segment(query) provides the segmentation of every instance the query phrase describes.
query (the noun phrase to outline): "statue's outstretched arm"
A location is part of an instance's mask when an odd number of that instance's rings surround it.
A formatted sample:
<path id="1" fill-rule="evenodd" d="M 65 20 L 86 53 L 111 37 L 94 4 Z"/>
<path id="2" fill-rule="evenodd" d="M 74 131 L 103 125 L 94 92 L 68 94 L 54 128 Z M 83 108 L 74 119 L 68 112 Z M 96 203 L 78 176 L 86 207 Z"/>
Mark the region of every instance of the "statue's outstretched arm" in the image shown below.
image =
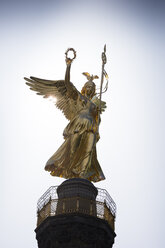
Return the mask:
<path id="1" fill-rule="evenodd" d="M 70 81 L 70 74 L 71 64 L 73 60 L 68 58 L 66 58 L 66 62 L 67 68 L 66 66 L 65 81 L 65 86 L 67 90 L 68 94 L 69 92 L 69 97 L 74 98 L 72 99 L 77 100 L 78 95 L 78 91 L 76 89 Z"/>
<path id="2" fill-rule="evenodd" d="M 68 59 L 66 59 L 66 63 L 67 67 L 66 66 L 65 80 L 65 84 L 68 91 L 72 90 L 69 88 L 71 88 L 70 85 L 71 87 L 70 80 L 70 75 L 71 63 L 72 61 Z"/>

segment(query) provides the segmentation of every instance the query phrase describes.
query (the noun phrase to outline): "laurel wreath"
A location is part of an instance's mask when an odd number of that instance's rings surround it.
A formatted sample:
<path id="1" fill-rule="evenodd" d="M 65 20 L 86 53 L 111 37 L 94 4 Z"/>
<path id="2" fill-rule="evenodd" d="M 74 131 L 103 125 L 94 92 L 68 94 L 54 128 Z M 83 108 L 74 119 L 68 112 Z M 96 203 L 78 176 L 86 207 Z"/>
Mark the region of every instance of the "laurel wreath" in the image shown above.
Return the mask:
<path id="1" fill-rule="evenodd" d="M 76 51 L 72 48 L 68 48 L 66 52 L 65 51 L 66 59 L 70 59 L 71 61 L 75 59 L 76 57 Z M 71 51 L 72 51 L 74 56 L 72 59 L 68 57 L 68 52 Z"/>

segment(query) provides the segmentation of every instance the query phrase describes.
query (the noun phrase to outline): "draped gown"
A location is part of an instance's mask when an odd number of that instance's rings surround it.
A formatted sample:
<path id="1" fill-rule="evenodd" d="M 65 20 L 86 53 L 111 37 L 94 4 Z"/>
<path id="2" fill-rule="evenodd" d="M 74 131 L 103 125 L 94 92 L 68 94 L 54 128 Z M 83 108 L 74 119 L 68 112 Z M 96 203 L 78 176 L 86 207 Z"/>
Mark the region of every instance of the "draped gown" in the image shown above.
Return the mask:
<path id="1" fill-rule="evenodd" d="M 98 126 L 97 128 L 98 109 L 96 105 L 90 100 L 80 94 L 78 94 L 77 102 L 76 105 L 78 109 L 76 116 L 70 122 L 64 130 L 64 133 L 63 133 L 65 141 L 60 147 L 48 161 L 45 166 L 45 170 L 50 171 L 52 176 L 55 176 L 67 178 L 75 178 L 75 177 L 87 179 L 96 182 L 105 179 L 104 175 L 97 159 L 96 147 L 96 143 L 98 139 L 99 135 L 97 132 Z"/>

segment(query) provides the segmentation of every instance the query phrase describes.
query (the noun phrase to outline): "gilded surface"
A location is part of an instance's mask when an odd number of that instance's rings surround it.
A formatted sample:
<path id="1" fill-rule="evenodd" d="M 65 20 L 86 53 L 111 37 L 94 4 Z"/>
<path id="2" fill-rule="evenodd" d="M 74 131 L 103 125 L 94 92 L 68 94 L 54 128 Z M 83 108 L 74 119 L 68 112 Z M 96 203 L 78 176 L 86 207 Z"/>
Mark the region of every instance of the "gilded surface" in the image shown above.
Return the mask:
<path id="1" fill-rule="evenodd" d="M 95 182 L 106 179 L 97 159 L 96 144 L 99 139 L 98 126 L 100 121 L 99 114 L 99 110 L 101 113 L 105 108 L 105 102 L 101 101 L 101 111 L 99 109 L 99 101 L 95 94 L 95 85 L 92 80 L 98 77 L 88 74 L 90 73 L 85 73 L 88 79 L 80 93 L 70 81 L 70 71 L 72 60 L 66 57 L 67 68 L 66 69 L 65 80 L 52 81 L 36 78 L 35 77 L 25 78 L 30 89 L 36 91 L 38 95 L 42 95 L 46 98 L 53 95 L 57 100 L 55 105 L 62 111 L 69 122 L 63 132 L 64 142 L 46 163 L 45 170 L 50 172 L 52 176 L 62 177 L 67 179 L 70 178 L 83 178 Z"/>

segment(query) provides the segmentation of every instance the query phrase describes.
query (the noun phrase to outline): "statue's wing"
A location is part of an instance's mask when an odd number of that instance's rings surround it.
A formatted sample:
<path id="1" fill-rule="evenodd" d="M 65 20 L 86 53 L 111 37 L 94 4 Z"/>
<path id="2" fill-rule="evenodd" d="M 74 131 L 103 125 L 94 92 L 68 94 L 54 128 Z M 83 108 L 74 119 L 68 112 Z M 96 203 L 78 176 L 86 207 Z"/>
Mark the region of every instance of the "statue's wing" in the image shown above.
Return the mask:
<path id="1" fill-rule="evenodd" d="M 44 97 L 45 98 L 47 98 L 51 96 L 56 98 L 56 102 L 55 104 L 64 114 L 67 119 L 70 120 L 74 117 L 77 111 L 75 102 L 77 97 L 76 97 L 79 93 L 78 91 L 72 83 L 71 84 L 70 82 L 72 90 L 72 94 L 67 92 L 67 91 L 64 80 L 59 80 L 57 81 L 40 79 L 35 77 L 30 77 L 30 79 L 28 78 L 23 78 L 26 80 L 26 84 L 31 87 L 30 88 L 30 89 L 37 92 L 37 95 L 40 95 Z"/>

